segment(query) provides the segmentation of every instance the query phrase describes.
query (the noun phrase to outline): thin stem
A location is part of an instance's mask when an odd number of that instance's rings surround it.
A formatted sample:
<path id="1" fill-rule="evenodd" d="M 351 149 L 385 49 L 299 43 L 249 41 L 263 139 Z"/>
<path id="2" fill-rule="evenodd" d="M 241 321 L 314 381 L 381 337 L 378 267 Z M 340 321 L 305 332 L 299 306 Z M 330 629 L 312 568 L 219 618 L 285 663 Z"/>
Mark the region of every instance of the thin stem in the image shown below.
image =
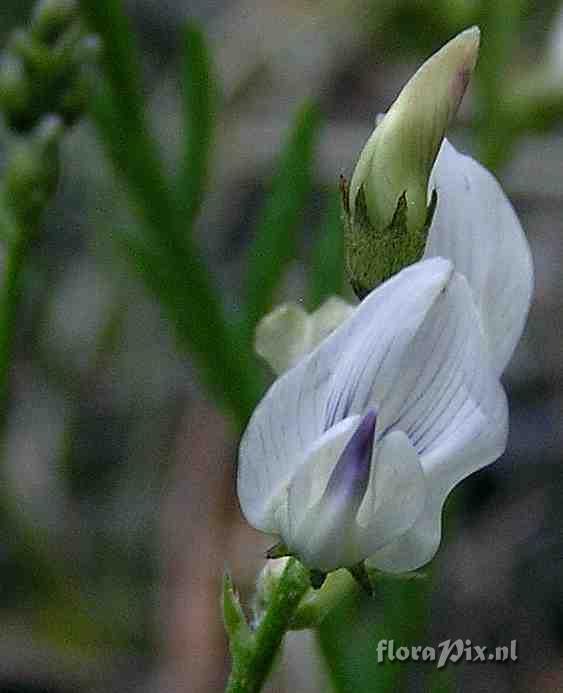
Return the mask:
<path id="1" fill-rule="evenodd" d="M 4 433 L 7 417 L 11 369 L 14 343 L 17 326 L 18 311 L 21 301 L 24 273 L 30 250 L 37 226 L 16 219 L 4 205 L 5 200 L 1 199 L 0 226 L 0 235 L 6 248 L 2 279 L 0 289 L 0 456 L 3 460 L 5 453 Z M 53 596 L 64 594 L 65 581 L 57 569 L 45 532 L 37 527 L 31 525 L 11 491 L 10 487 L 3 478 L 0 489 L 0 512 L 3 520 L 8 522 L 12 532 L 8 540 L 27 564 L 33 559 L 35 575 L 39 577 L 43 588 Z"/>
<path id="2" fill-rule="evenodd" d="M 3 234 L 9 239 L 6 244 L 6 252 L 0 297 L 0 430 L 4 428 L 9 390 L 9 379 L 13 346 L 17 320 L 17 313 L 21 295 L 23 272 L 27 260 L 30 243 L 31 232 L 21 224 L 12 219 L 8 220 L 8 215 L 2 214 Z M 9 223 L 10 229 L 6 228 Z"/>
<path id="3" fill-rule="evenodd" d="M 184 148 L 179 190 L 180 202 L 183 208 L 186 228 L 189 230 L 200 210 L 203 201 L 207 180 L 215 120 L 215 106 L 216 94 L 215 83 L 212 73 L 211 59 L 206 41 L 200 29 L 189 23 L 184 30 L 184 46 L 182 87 L 184 110 Z"/>
<path id="4" fill-rule="evenodd" d="M 235 633 L 231 634 L 231 652 L 233 659 L 232 670 L 225 693 L 258 693 L 266 681 L 285 634 L 289 630 L 293 618 L 304 595 L 310 587 L 309 573 L 305 567 L 295 559 L 291 558 L 275 589 L 268 607 L 259 625 L 243 648 L 234 641 Z"/>

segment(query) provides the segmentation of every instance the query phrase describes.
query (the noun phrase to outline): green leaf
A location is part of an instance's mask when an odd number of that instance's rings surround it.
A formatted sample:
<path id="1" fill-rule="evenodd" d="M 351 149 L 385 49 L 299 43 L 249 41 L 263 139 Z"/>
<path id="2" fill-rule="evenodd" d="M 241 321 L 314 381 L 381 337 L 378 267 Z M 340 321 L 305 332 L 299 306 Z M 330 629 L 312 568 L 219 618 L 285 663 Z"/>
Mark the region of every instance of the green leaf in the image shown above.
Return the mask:
<path id="1" fill-rule="evenodd" d="M 209 162 L 215 118 L 216 89 L 212 72 L 211 60 L 205 38 L 201 30 L 192 24 L 187 24 L 184 35 L 183 80 L 184 126 L 184 148 L 179 191 L 180 203 L 184 209 L 186 225 L 190 225 L 198 214 L 201 206 L 208 174 Z"/>
<path id="2" fill-rule="evenodd" d="M 322 225 L 313 253 L 310 281 L 310 306 L 312 310 L 316 308 L 328 297 L 342 292 L 344 277 L 344 231 L 341 217 L 342 213 L 340 196 L 336 190 L 330 192 L 325 219 Z"/>
<path id="3" fill-rule="evenodd" d="M 12 211 L 7 203 L 5 191 L 3 188 L 0 188 L 0 243 L 5 244 L 9 244 L 13 242 L 18 234 L 17 224 Z"/>
<path id="4" fill-rule="evenodd" d="M 94 91 L 91 101 L 91 109 L 108 153 L 114 165 L 124 178 L 129 192 L 135 203 L 137 211 L 142 214 L 147 225 L 145 229 L 151 231 L 158 244 L 166 244 L 168 253 L 177 252 L 184 234 L 175 200 L 164 171 L 158 146 L 148 127 L 137 47 L 127 17 L 124 13 L 119 0 L 81 0 L 80 6 L 90 26 L 102 39 L 102 65 L 104 78 Z"/>
<path id="5" fill-rule="evenodd" d="M 507 0 L 501 4 L 480 0 L 478 21 L 483 31 L 484 40 L 480 51 L 478 68 L 476 72 L 477 119 L 475 127 L 479 149 L 479 160 L 489 169 L 496 171 L 508 160 L 513 147 L 516 134 L 511 112 L 506 109 L 503 101 L 499 96 L 503 91 L 507 76 L 511 69 L 519 39 L 521 35 L 527 0 Z"/>
<path id="6" fill-rule="evenodd" d="M 377 644 L 380 639 L 394 640 L 397 646 L 423 642 L 428 589 L 426 580 L 398 580 L 380 575 L 374 586 L 375 597 L 371 598 L 364 593 L 356 593 L 327 616 L 318 630 L 318 641 L 336 693 L 396 693 L 403 690 L 408 664 L 404 662 L 377 661 Z"/>
<path id="7" fill-rule="evenodd" d="M 247 275 L 246 296 L 246 316 L 244 330 L 246 338 L 250 341 L 257 321 L 271 308 L 276 289 L 290 261 L 295 257 L 297 244 L 296 233 L 302 212 L 312 186 L 312 167 L 315 144 L 320 122 L 319 114 L 314 104 L 306 104 L 299 111 L 272 184 L 271 191 L 263 211 L 250 252 Z"/>
<path id="8" fill-rule="evenodd" d="M 455 667 L 450 664 L 441 670 L 433 666 L 427 678 L 426 686 L 429 693 L 452 693 L 457 690 L 456 680 Z"/>
<path id="9" fill-rule="evenodd" d="M 221 601 L 223 619 L 229 642 L 230 649 L 234 659 L 238 657 L 246 658 L 250 656 L 250 652 L 254 646 L 254 637 L 248 624 L 237 593 L 236 593 L 230 573 L 225 572 L 223 579 L 223 585 Z"/>
<path id="10" fill-rule="evenodd" d="M 144 123 L 144 116 L 129 119 L 122 111 L 119 93 L 114 85 L 106 79 L 98 84 L 92 95 L 90 103 L 91 111 L 101 136 L 107 154 L 117 171 L 125 181 L 127 190 L 134 203 L 136 213 L 140 215 L 146 223 L 145 230 L 151 231 L 159 246 L 178 230 L 174 203 L 165 178 L 157 148 Z"/>
<path id="11" fill-rule="evenodd" d="M 142 96 L 142 85 L 137 46 L 128 18 L 123 11 L 120 0 L 79 0 L 80 9 L 94 33 L 98 34 L 103 39 L 103 47 L 102 52 L 105 74 L 120 98 L 120 111 L 128 113 L 132 122 L 144 121 L 144 102 Z"/>
<path id="12" fill-rule="evenodd" d="M 115 229 L 116 239 L 128 255 L 130 260 L 152 294 L 157 297 L 166 315 L 175 327 L 180 349 L 193 352 L 200 369 L 201 375 L 212 394 L 228 405 L 239 427 L 243 427 L 251 413 L 262 389 L 257 373 L 249 364 L 251 353 L 240 345 L 239 337 L 218 311 L 222 308 L 205 281 L 202 266 L 191 253 L 173 258 L 147 246 L 143 239 L 133 235 L 122 229 Z"/>
<path id="13" fill-rule="evenodd" d="M 240 427 L 244 425 L 260 395 L 260 387 L 250 364 L 251 355 L 248 349 L 242 348 L 240 336 L 227 321 L 218 292 L 188 230 L 189 220 L 172 184 L 165 174 L 158 146 L 148 128 L 141 86 L 138 55 L 129 24 L 118 0 L 81 0 L 80 6 L 93 31 L 101 36 L 103 47 L 103 77 L 91 101 L 91 108 L 109 158 L 124 181 L 135 211 L 140 219 L 138 239 L 125 238 L 131 259 L 175 326 L 182 347 L 193 353 L 206 384 L 217 398 L 227 405 Z M 205 146 L 199 154 L 201 166 Z M 192 47 L 193 53 L 204 50 Z M 206 128 L 206 124 L 191 127 Z M 192 115 L 200 117 L 204 111 Z M 195 187 L 200 191 L 201 181 Z"/>

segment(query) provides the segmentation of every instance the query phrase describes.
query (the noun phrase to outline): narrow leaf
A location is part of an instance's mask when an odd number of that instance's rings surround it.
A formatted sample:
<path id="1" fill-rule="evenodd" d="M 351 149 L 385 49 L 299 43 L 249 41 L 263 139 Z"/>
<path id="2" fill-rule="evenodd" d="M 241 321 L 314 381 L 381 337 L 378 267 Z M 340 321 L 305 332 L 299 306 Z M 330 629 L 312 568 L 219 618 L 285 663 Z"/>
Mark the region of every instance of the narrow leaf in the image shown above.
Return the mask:
<path id="1" fill-rule="evenodd" d="M 341 217 L 342 213 L 340 197 L 337 191 L 331 191 L 329 198 L 325 219 L 321 227 L 318 239 L 315 246 L 313 254 L 310 281 L 310 309 L 315 309 L 327 298 L 332 295 L 337 295 L 342 292 L 344 277 L 344 234 Z"/>
<path id="2" fill-rule="evenodd" d="M 223 578 L 223 586 L 221 602 L 223 619 L 228 637 L 231 651 L 234 657 L 247 655 L 248 651 L 252 649 L 253 645 L 253 635 L 247 621 L 238 596 L 235 590 L 230 574 L 226 571 Z"/>
<path id="3" fill-rule="evenodd" d="M 416 580 L 398 580 L 381 575 L 375 585 L 375 598 L 370 598 L 364 593 L 358 593 L 342 603 L 323 620 L 318 631 L 318 640 L 334 689 L 338 693 L 393 693 L 404 689 L 406 675 L 409 669 L 408 663 L 384 658 L 378 662 L 378 640 L 391 640 L 406 646 L 424 641 L 428 591 L 427 586 Z"/>
<path id="4" fill-rule="evenodd" d="M 186 226 L 189 226 L 197 215 L 201 206 L 208 174 L 209 162 L 214 123 L 216 89 L 213 78 L 211 62 L 205 38 L 202 32 L 192 24 L 187 24 L 184 35 L 183 80 L 184 123 L 184 148 L 179 190 L 180 202 L 184 210 Z"/>
<path id="5" fill-rule="evenodd" d="M 120 96 L 122 111 L 129 112 L 131 120 L 144 119 L 141 79 L 141 74 L 136 43 L 128 18 L 124 12 L 120 0 L 79 0 L 80 8 L 92 31 L 100 36 L 103 42 L 102 53 L 104 65 L 104 71 L 109 81 Z"/>
<path id="6" fill-rule="evenodd" d="M 282 155 L 281 161 L 259 223 L 250 253 L 247 278 L 245 336 L 250 339 L 257 322 L 271 307 L 275 291 L 290 261 L 296 256 L 296 233 L 302 212 L 312 186 L 312 166 L 315 143 L 319 128 L 319 115 L 315 106 L 307 103 L 298 113 L 294 126 Z"/>
<path id="7" fill-rule="evenodd" d="M 81 0 L 80 6 L 92 30 L 101 36 L 103 47 L 103 77 L 91 102 L 91 108 L 109 158 L 124 181 L 135 211 L 140 218 L 139 231 L 140 243 L 133 248 L 129 243 L 129 254 L 150 289 L 158 299 L 175 327 L 182 347 L 191 351 L 196 359 L 206 383 L 217 397 L 227 404 L 239 425 L 243 426 L 253 408 L 260 391 L 249 363 L 250 351 L 241 348 L 240 337 L 227 321 L 218 292 L 194 242 L 187 232 L 185 211 L 164 171 L 157 143 L 148 128 L 141 84 L 138 54 L 130 27 L 119 0 Z"/>

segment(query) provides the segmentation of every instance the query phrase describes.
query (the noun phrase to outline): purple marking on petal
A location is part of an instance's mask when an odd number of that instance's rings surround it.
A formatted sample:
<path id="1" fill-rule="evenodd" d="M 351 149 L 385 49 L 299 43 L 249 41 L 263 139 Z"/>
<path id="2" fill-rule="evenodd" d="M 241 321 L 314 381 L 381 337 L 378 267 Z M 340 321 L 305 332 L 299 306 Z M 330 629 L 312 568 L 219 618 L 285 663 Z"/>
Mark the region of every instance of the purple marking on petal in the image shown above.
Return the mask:
<path id="1" fill-rule="evenodd" d="M 364 417 L 348 442 L 336 464 L 329 479 L 326 489 L 325 494 L 333 497 L 337 496 L 343 499 L 354 499 L 358 501 L 363 498 L 369 481 L 371 462 L 377 416 L 375 410 L 370 410 Z"/>

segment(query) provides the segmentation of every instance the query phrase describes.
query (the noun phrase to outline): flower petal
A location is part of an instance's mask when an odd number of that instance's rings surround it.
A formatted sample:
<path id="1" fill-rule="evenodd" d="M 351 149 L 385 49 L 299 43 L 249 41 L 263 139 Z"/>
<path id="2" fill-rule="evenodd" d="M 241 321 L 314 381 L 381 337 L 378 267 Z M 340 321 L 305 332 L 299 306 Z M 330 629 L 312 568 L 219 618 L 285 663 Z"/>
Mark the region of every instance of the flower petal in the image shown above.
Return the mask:
<path id="1" fill-rule="evenodd" d="M 398 538 L 377 551 L 366 560 L 366 566 L 391 573 L 397 573 L 408 572 L 419 568 L 431 560 L 438 550 L 441 538 L 441 524 L 442 504 L 437 502 L 437 498 L 433 495 L 427 499 L 427 505 L 413 527 Z"/>
<path id="2" fill-rule="evenodd" d="M 279 306 L 261 320 L 256 328 L 255 351 L 269 364 L 276 374 L 280 375 L 295 365 L 353 313 L 355 307 L 338 297 L 334 296 L 329 298 L 315 311 L 309 314 L 297 303 L 287 303 Z"/>
<path id="3" fill-rule="evenodd" d="M 401 431 L 393 431 L 384 437 L 376 447 L 372 469 L 372 475 L 368 489 L 357 516 L 360 532 L 363 557 L 370 554 L 405 532 L 413 525 L 424 509 L 427 495 L 426 481 L 419 457 L 406 435 Z"/>
<path id="4" fill-rule="evenodd" d="M 346 301 L 336 296 L 331 296 L 320 307 L 311 314 L 312 323 L 311 336 L 309 351 L 315 348 L 324 339 L 353 314 L 355 307 Z"/>
<path id="5" fill-rule="evenodd" d="M 438 202 L 427 243 L 425 257 L 440 256 L 451 259 L 457 271 L 465 275 L 472 289 L 493 356 L 493 365 L 498 374 L 504 370 L 522 333 L 530 303 L 533 285 L 533 266 L 528 244 L 516 214 L 496 179 L 475 160 L 460 153 L 445 139 L 435 164 L 429 186 L 429 196 L 434 188 L 438 194 Z"/>
<path id="6" fill-rule="evenodd" d="M 392 572 L 414 570 L 432 558 L 440 543 L 442 506 L 449 492 L 460 480 L 497 459 L 505 449 L 508 427 L 508 412 L 505 394 L 490 361 L 486 343 L 480 331 L 471 292 L 465 278 L 456 273 L 440 300 L 435 303 L 404 356 L 405 366 L 389 397 L 381 405 L 380 418 L 384 426 L 405 431 L 420 456 L 429 492 L 424 511 L 411 529 L 394 542 L 376 552 L 369 560 L 369 565 Z M 424 363 L 422 368 L 408 368 L 409 363 Z"/>
<path id="7" fill-rule="evenodd" d="M 424 510 L 413 526 L 399 538 L 373 554 L 368 560 L 368 565 L 388 572 L 399 573 L 417 569 L 432 559 L 438 549 L 441 538 L 442 512 L 444 502 L 453 487 L 460 481 L 479 469 L 495 461 L 505 450 L 508 427 L 508 410 L 505 395 L 500 383 L 496 383 L 496 402 L 493 409 L 486 413 L 480 408 L 472 409 L 473 404 L 466 401 L 450 424 L 449 430 L 421 459 L 429 491 Z"/>
<path id="8" fill-rule="evenodd" d="M 356 556 L 356 547 L 350 534 L 355 524 L 355 517 L 364 492 L 360 489 L 344 488 L 335 488 L 335 475 L 342 476 L 339 466 L 351 445 L 356 448 L 358 434 L 361 438 L 362 418 L 354 415 L 336 425 L 324 435 L 290 481 L 287 491 L 287 522 L 279 512 L 280 533 L 285 543 L 306 565 L 325 571 L 359 562 Z M 370 446 L 367 459 L 361 460 L 367 469 L 365 484 L 369 481 L 369 468 L 373 451 Z M 356 490 L 362 494 L 356 498 L 352 497 Z"/>
<path id="9" fill-rule="evenodd" d="M 283 536 L 288 546 L 292 544 L 292 539 L 310 508 L 318 502 L 325 492 L 333 471 L 345 449 L 354 435 L 361 421 L 361 416 L 352 416 L 339 422 L 317 440 L 289 480 L 279 501 L 280 508 L 285 503 L 286 507 L 278 512 L 277 532 Z"/>
<path id="10" fill-rule="evenodd" d="M 287 303 L 279 306 L 261 320 L 256 327 L 255 344 L 254 343 L 256 353 L 263 358 L 277 374 L 281 374 L 297 363 L 306 351 L 309 339 L 308 334 L 310 329 L 309 322 L 309 317 L 304 309 L 296 303 Z"/>
<path id="11" fill-rule="evenodd" d="M 441 259 L 442 264 L 431 265 L 426 262 L 419 262 L 407 268 L 372 292 L 358 308 L 353 320 L 349 323 L 354 333 L 347 338 L 348 344 L 334 364 L 334 370 L 326 403 L 325 427 L 329 427 L 339 420 L 353 414 L 361 414 L 374 405 L 377 409 L 393 387 L 403 366 L 403 355 L 434 304 L 448 285 L 452 272 L 452 266 L 448 261 Z"/>
<path id="12" fill-rule="evenodd" d="M 348 463 L 346 457 L 351 445 L 363 447 L 365 428 L 371 413 L 363 417 L 350 417 L 336 426 L 324 436 L 324 441 L 306 461 L 289 484 L 287 496 L 287 522 L 281 532 L 284 542 L 307 565 L 327 572 L 343 566 L 355 565 L 377 549 L 387 544 L 411 527 L 424 508 L 426 497 L 425 479 L 418 456 L 405 435 L 398 431 L 390 433 L 371 450 L 371 460 L 361 460 L 362 466 L 367 465 L 368 475 L 364 482 L 357 478 L 357 469 L 339 469 L 342 462 Z M 351 472 L 351 479 L 345 479 L 347 470 Z"/>
<path id="13" fill-rule="evenodd" d="M 404 353 L 398 374 L 386 398 L 381 402 L 378 422 L 382 430 L 399 429 L 406 433 L 423 461 L 425 471 L 436 465 L 436 451 L 450 444 L 469 420 L 485 425 L 496 422 L 499 438 L 504 445 L 507 433 L 505 396 L 492 365 L 486 342 L 479 327 L 479 318 L 472 299 L 472 294 L 465 277 L 456 272 L 446 288 L 432 306 L 420 328 Z"/>
<path id="14" fill-rule="evenodd" d="M 277 531 L 278 522 L 271 510 L 273 498 L 278 497 L 317 440 L 332 427 L 350 416 L 363 414 L 371 401 L 382 400 L 395 379 L 402 355 L 433 304 L 449 281 L 452 270 L 451 264 L 440 257 L 410 266 L 371 293 L 356 309 L 351 317 L 297 365 L 276 381 L 256 409 L 241 442 L 239 459 L 238 490 L 242 510 L 250 523 L 265 531 Z"/>

